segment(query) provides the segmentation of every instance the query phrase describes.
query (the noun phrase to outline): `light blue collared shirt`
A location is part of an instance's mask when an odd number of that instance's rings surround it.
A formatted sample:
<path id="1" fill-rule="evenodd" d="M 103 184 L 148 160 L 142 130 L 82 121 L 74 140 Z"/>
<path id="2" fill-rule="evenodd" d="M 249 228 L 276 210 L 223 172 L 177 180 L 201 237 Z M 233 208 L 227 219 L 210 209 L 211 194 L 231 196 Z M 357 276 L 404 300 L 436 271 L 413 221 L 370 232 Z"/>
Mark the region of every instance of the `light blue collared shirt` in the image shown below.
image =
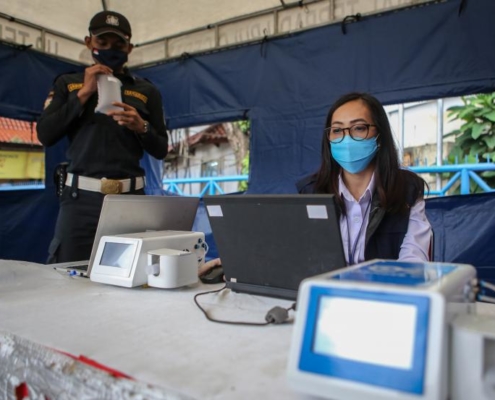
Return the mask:
<path id="1" fill-rule="evenodd" d="M 339 193 L 341 193 L 346 209 L 346 215 L 341 215 L 340 220 L 340 228 L 346 261 L 349 265 L 349 260 L 352 259 L 354 264 L 364 261 L 364 259 L 366 229 L 368 225 L 371 206 L 372 195 L 375 189 L 375 176 L 374 173 L 363 195 L 356 201 L 346 186 L 340 174 L 339 179 Z M 425 203 L 424 199 L 420 199 L 411 207 L 410 212 L 408 229 L 400 249 L 398 261 L 429 261 L 428 257 L 432 230 L 425 212 Z"/>

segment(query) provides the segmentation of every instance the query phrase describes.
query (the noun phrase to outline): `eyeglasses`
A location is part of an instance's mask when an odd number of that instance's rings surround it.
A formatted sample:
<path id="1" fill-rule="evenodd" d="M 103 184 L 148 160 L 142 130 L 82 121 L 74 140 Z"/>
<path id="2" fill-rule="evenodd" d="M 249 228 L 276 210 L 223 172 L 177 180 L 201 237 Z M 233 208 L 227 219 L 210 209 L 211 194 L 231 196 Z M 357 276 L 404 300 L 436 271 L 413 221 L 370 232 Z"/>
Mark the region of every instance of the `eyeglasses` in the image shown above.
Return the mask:
<path id="1" fill-rule="evenodd" d="M 345 135 L 345 131 L 348 131 L 349 136 L 353 139 L 357 141 L 361 141 L 366 139 L 369 133 L 369 128 L 372 126 L 377 127 L 373 124 L 357 124 L 348 128 L 334 127 L 330 127 L 325 129 L 328 139 L 332 143 L 339 143 L 344 139 Z"/>

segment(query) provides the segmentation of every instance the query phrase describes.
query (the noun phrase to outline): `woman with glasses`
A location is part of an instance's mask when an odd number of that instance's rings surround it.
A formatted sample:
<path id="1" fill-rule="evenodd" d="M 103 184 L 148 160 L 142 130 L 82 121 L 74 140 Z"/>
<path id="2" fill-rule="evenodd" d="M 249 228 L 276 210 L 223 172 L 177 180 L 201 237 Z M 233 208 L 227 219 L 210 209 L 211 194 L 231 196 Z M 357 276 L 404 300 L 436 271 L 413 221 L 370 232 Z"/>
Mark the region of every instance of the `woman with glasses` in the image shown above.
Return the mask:
<path id="1" fill-rule="evenodd" d="M 298 191 L 302 193 L 320 193 L 335 194 L 340 214 L 340 227 L 347 263 L 351 265 L 375 258 L 396 259 L 403 261 L 427 261 L 431 234 L 431 227 L 425 215 L 425 204 L 423 196 L 425 187 L 425 181 L 412 172 L 400 168 L 398 157 L 387 115 L 381 103 L 371 95 L 362 93 L 351 93 L 339 98 L 329 110 L 322 139 L 322 163 L 317 173 L 297 183 Z"/>

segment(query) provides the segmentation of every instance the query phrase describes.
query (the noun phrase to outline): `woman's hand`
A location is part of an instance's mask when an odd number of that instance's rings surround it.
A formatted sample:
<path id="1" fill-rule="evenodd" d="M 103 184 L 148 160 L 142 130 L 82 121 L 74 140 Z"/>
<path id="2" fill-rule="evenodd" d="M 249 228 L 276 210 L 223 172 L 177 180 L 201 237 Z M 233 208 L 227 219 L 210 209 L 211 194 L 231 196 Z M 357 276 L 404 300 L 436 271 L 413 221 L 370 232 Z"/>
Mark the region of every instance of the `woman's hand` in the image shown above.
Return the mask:
<path id="1" fill-rule="evenodd" d="M 221 259 L 219 258 L 215 258 L 217 259 L 213 259 L 205 263 L 199 268 L 198 272 L 198 276 L 204 275 L 206 273 L 215 267 L 221 265 Z"/>

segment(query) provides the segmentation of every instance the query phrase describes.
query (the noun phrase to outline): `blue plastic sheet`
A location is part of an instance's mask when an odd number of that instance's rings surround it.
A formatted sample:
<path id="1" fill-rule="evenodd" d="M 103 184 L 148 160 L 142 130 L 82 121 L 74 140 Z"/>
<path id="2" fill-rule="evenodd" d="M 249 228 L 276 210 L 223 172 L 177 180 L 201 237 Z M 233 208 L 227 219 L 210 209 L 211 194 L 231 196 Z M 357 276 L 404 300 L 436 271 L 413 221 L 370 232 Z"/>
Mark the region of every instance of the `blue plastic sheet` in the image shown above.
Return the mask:
<path id="1" fill-rule="evenodd" d="M 486 193 L 482 194 L 450 196 L 426 199 L 426 212 L 434 233 L 434 244 L 433 255 L 435 261 L 472 264 L 477 268 L 479 278 L 495 282 L 495 247 L 492 242 L 495 237 L 495 193 Z"/>

